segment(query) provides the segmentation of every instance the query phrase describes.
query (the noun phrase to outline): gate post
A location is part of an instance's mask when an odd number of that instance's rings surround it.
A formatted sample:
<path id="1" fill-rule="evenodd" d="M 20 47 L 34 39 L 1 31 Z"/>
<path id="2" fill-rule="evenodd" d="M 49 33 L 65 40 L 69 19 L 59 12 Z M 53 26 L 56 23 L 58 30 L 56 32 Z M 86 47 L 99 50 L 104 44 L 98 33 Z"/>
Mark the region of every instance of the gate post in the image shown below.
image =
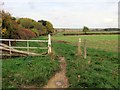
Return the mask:
<path id="1" fill-rule="evenodd" d="M 51 36 L 52 35 L 48 34 L 48 54 L 52 53 L 51 52 Z"/>
<path id="2" fill-rule="evenodd" d="M 29 51 L 29 41 L 27 41 L 27 48 L 28 56 L 30 52 Z"/>
<path id="3" fill-rule="evenodd" d="M 10 49 L 9 47 L 10 51 L 10 56 L 11 58 L 11 53 L 12 55 L 11 50 L 11 41 L 9 39 L 9 45 Z"/>

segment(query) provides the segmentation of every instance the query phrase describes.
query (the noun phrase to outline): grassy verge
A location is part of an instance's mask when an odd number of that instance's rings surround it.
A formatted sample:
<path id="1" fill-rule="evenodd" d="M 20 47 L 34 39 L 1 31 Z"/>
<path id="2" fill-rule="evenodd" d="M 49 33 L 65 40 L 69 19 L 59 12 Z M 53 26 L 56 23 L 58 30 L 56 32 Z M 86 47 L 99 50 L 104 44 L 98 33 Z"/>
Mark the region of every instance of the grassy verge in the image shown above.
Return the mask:
<path id="1" fill-rule="evenodd" d="M 87 58 L 86 60 L 81 57 L 76 57 L 75 54 L 77 50 L 77 47 L 72 45 L 56 42 L 54 42 L 53 46 L 56 53 L 63 55 L 67 61 L 67 75 L 69 82 L 70 86 L 69 87 L 75 88 L 79 87 L 80 88 L 84 87 L 91 88 L 117 88 L 118 86 L 118 57 L 117 53 L 111 52 L 107 52 L 102 50 L 96 49 L 87 48 Z"/>
<path id="2" fill-rule="evenodd" d="M 59 70 L 59 64 L 57 60 L 54 61 L 49 58 L 51 57 L 20 57 L 18 58 L 19 57 L 5 60 L 2 61 L 2 74 L 3 82 L 2 80 L 3 84 L 3 88 L 10 88 L 27 87 L 35 88 L 37 87 L 41 87 L 46 84 L 48 80 L 49 80 L 51 76 L 55 74 L 55 72 Z"/>

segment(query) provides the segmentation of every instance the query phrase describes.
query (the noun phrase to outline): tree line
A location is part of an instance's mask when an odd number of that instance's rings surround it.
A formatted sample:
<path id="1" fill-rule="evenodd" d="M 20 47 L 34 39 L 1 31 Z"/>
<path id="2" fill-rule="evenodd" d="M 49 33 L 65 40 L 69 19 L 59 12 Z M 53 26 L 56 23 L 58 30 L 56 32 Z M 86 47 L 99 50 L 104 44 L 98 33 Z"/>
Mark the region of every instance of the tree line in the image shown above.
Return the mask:
<path id="1" fill-rule="evenodd" d="M 43 20 L 40 20 L 36 21 L 30 18 L 20 18 L 12 17 L 10 13 L 4 11 L 0 11 L 0 14 L 2 19 L 0 19 L 0 24 L 2 28 L 2 30 L 1 34 L 2 38 L 7 39 L 5 38 L 10 39 L 28 39 L 36 37 L 43 35 L 47 35 L 49 33 L 53 33 L 55 31 L 51 22 Z"/>

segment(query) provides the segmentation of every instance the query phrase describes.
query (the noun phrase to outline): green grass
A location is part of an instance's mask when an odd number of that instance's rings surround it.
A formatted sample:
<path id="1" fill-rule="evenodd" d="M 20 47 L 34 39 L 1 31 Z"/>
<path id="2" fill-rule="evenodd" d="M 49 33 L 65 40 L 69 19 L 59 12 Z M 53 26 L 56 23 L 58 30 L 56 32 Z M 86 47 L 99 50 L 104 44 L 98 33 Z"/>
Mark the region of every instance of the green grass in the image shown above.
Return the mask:
<path id="1" fill-rule="evenodd" d="M 64 36 L 60 33 L 53 36 L 52 37 L 53 41 L 52 42 L 52 48 L 54 51 L 56 55 L 60 55 L 64 56 L 67 62 L 67 75 L 69 82 L 69 87 L 73 88 L 78 87 L 83 88 L 81 87 L 98 88 L 117 88 L 118 86 L 118 54 L 117 50 L 118 46 L 118 37 L 117 35 L 113 35 L 87 36 Z M 43 86 L 54 73 L 59 70 L 59 64 L 57 60 L 57 58 L 56 57 L 54 62 L 48 56 L 46 57 L 26 57 L 14 58 L 6 60 L 3 60 L 3 87 L 17 87 L 24 86 L 39 87 Z M 77 44 L 79 38 L 82 38 L 82 42 L 85 38 L 88 42 L 87 43 L 87 58 L 86 60 L 81 57 L 77 57 L 76 55 L 77 49 L 76 42 Z M 55 42 L 54 40 L 60 40 L 64 41 L 71 42 L 70 44 L 67 44 L 59 42 Z M 38 39 L 47 39 L 47 37 L 41 37 L 39 38 L 35 38 Z M 83 50 L 83 42 L 82 44 L 82 52 Z M 80 74 L 80 78 L 78 77 Z"/>
<path id="2" fill-rule="evenodd" d="M 38 47 L 35 49 L 29 49 L 30 52 L 38 53 L 42 53 L 47 52 L 47 49 L 39 49 L 42 47 L 48 47 L 48 43 L 46 42 L 38 42 L 40 43 L 36 42 L 29 42 L 29 47 Z M 20 47 L 27 47 L 27 42 L 16 42 L 15 46 Z M 32 40 L 46 40 L 48 39 L 42 36 L 41 36 L 37 38 L 33 38 Z M 17 48 L 17 50 L 27 51 L 27 49 Z"/>
<path id="3" fill-rule="evenodd" d="M 117 88 L 118 86 L 118 54 L 115 52 L 107 52 L 102 50 L 98 50 L 90 48 L 87 48 L 87 58 L 86 60 L 81 57 L 76 57 L 76 55 L 77 47 L 69 44 L 59 43 L 54 41 L 53 46 L 56 53 L 61 55 L 64 56 L 67 62 L 67 75 L 69 82 L 69 87 L 74 88 L 78 88 L 76 87 L 83 88 L 81 87 L 94 88 Z M 78 77 L 80 74 L 80 78 Z M 90 62 L 89 64 L 87 63 Z"/>
<path id="4" fill-rule="evenodd" d="M 39 87 L 43 87 L 41 86 L 46 85 L 48 80 L 58 71 L 59 71 L 59 64 L 58 59 L 55 55 L 53 59 L 52 57 L 48 55 L 44 57 L 43 56 L 35 57 L 27 56 L 29 57 L 15 57 L 17 58 L 13 57 L 8 59 L 3 59 L 2 62 L 2 76 L 3 80 L 2 83 L 3 81 L 2 87 L 5 88 L 10 88 L 27 87 L 34 88 Z M 44 46 L 46 45 L 47 47 L 47 43 L 30 43 L 30 46 Z M 19 42 L 15 45 L 18 46 L 25 46 L 26 44 L 26 42 L 22 43 L 24 42 Z M 35 38 L 33 39 L 42 40 L 46 40 L 46 37 L 37 37 L 39 38 Z M 39 50 L 39 48 L 34 51 L 35 52 L 39 52 L 39 53 L 41 52 L 42 54 L 43 50 Z M 33 53 L 33 50 L 32 51 Z"/>
<path id="5" fill-rule="evenodd" d="M 2 61 L 2 74 L 3 82 L 2 80 L 3 84 L 2 87 L 5 88 L 10 88 L 27 87 L 35 88 L 37 87 L 41 87 L 46 84 L 49 79 L 55 74 L 55 72 L 59 70 L 59 64 L 56 58 L 53 62 L 52 58 L 51 60 L 50 57 L 47 56 L 45 57 L 21 57 L 13 58 L 5 60 Z"/>
<path id="6" fill-rule="evenodd" d="M 61 32 L 63 33 L 59 33 L 52 37 L 53 39 L 53 40 L 70 42 L 70 44 L 67 44 L 59 42 L 54 42 L 53 46 L 55 50 L 55 52 L 64 56 L 67 62 L 67 75 L 69 82 L 69 87 L 73 88 L 77 87 L 81 88 L 85 87 L 90 88 L 118 88 L 118 35 L 96 35 L 78 36 L 65 36 L 61 35 L 65 32 Z M 82 52 L 83 50 L 84 45 L 83 43 L 85 38 L 87 41 L 87 59 L 84 59 L 82 55 L 82 57 L 78 57 L 76 56 L 78 39 L 81 38 L 82 40 Z M 79 77 L 80 75 L 80 79 Z"/>
<path id="7" fill-rule="evenodd" d="M 82 47 L 83 45 L 84 39 L 88 40 L 87 41 L 87 47 L 90 48 L 100 49 L 101 50 L 113 52 L 118 52 L 118 35 L 97 35 L 91 36 L 93 35 L 89 36 L 91 35 L 83 36 L 85 35 L 81 36 L 64 36 L 59 34 L 52 37 L 54 40 L 61 40 L 65 41 L 70 42 L 73 44 L 76 44 L 77 43 L 79 38 L 83 39 L 82 40 Z"/>

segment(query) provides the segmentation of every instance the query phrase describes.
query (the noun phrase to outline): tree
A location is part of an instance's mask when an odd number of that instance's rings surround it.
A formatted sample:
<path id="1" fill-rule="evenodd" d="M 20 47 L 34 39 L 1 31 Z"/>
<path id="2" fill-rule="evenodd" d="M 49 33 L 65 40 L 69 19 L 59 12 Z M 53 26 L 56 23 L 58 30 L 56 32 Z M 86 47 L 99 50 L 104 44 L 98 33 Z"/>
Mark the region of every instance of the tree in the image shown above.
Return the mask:
<path id="1" fill-rule="evenodd" d="M 17 23 L 16 24 L 15 20 L 13 20 L 10 14 L 3 11 L 0 12 L 0 13 L 2 16 L 2 32 L 5 34 L 2 34 L 2 38 L 14 38 L 15 36 L 15 34 L 14 34 L 17 29 L 19 29 L 19 27 Z"/>
<path id="2" fill-rule="evenodd" d="M 47 32 L 49 33 L 53 33 L 54 31 L 53 25 L 48 21 L 46 23 Z"/>
<path id="3" fill-rule="evenodd" d="M 53 25 L 48 21 L 40 20 L 37 22 L 42 23 L 42 25 L 46 27 L 47 33 L 53 33 L 54 31 Z"/>
<path id="4" fill-rule="evenodd" d="M 34 20 L 31 24 L 31 28 L 34 29 L 32 28 L 39 30 L 41 29 L 42 25 L 39 23 L 35 21 Z"/>
<path id="5" fill-rule="evenodd" d="M 12 17 L 12 20 L 16 20 L 16 18 L 14 17 Z"/>
<path id="6" fill-rule="evenodd" d="M 46 22 L 48 21 L 40 20 L 38 22 L 42 23 L 43 26 L 46 26 Z"/>
<path id="7" fill-rule="evenodd" d="M 87 31 L 89 31 L 89 28 L 85 26 L 83 28 L 83 32 L 86 34 Z"/>
<path id="8" fill-rule="evenodd" d="M 19 25 L 20 23 L 21 25 L 21 26 L 27 29 L 29 29 L 33 26 L 31 26 L 32 24 L 31 23 L 35 20 L 33 20 L 29 18 L 21 18 L 17 21 Z"/>

